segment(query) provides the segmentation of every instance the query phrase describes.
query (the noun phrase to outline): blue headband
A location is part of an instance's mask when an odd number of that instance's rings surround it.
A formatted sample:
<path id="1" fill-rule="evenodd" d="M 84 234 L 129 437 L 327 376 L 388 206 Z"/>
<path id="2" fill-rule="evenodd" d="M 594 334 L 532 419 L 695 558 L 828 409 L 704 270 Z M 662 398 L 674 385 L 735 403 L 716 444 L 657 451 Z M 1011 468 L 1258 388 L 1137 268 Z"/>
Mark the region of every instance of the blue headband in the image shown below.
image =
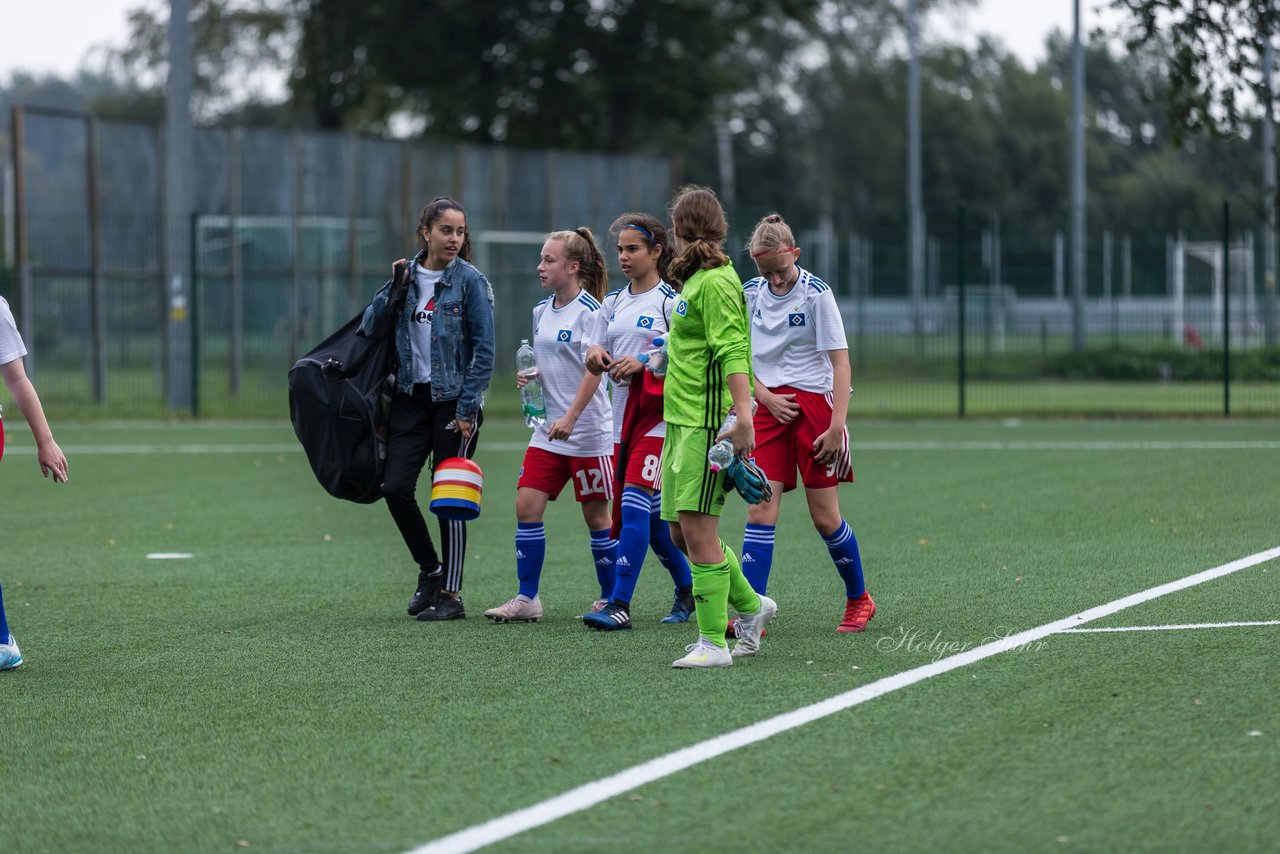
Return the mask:
<path id="1" fill-rule="evenodd" d="M 645 235 L 648 240 L 651 244 L 657 244 L 658 242 L 652 233 L 647 229 L 636 223 L 628 223 L 622 228 L 636 230 Z"/>

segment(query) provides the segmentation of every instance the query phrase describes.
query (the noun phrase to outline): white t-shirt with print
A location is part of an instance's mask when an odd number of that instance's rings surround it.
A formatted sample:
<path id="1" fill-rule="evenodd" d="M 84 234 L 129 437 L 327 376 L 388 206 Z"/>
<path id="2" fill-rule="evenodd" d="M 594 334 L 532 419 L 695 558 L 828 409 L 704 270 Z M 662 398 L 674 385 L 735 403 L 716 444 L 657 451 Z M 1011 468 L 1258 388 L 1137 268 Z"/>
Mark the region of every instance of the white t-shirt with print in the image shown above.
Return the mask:
<path id="1" fill-rule="evenodd" d="M 566 414 L 576 396 L 586 371 L 585 358 L 591 334 L 601 309 L 600 303 L 583 290 L 563 308 L 554 307 L 554 295 L 541 300 L 533 309 L 533 346 L 542 381 L 547 423 L 535 430 L 529 446 L 568 456 L 592 457 L 612 455 L 611 412 L 609 399 L 602 382 L 576 422 L 572 435 L 568 439 L 551 441 L 546 427 Z"/>
<path id="2" fill-rule="evenodd" d="M 834 373 L 827 351 L 849 348 L 839 310 L 830 287 L 803 268 L 798 268 L 798 280 L 784 296 L 775 295 L 764 278 L 754 278 L 743 286 L 751 324 L 751 343 L 754 375 L 768 388 L 787 385 L 809 392 L 826 393 L 833 391 Z"/>
<path id="3" fill-rule="evenodd" d="M 0 296 L 0 365 L 7 364 L 25 356 L 28 352 L 25 346 L 8 303 L 4 298 Z"/>
<path id="4" fill-rule="evenodd" d="M 615 360 L 653 350 L 653 339 L 667 335 L 670 327 L 668 320 L 678 293 L 668 284 L 660 281 L 656 287 L 638 295 L 631 292 L 631 286 L 611 292 L 604 299 L 590 343 L 602 346 Z M 613 442 L 620 442 L 623 419 L 630 383 L 620 386 L 610 382 L 613 413 Z M 647 432 L 646 436 L 665 437 L 665 422 L 660 422 Z"/>
<path id="5" fill-rule="evenodd" d="M 425 384 L 431 381 L 432 368 L 431 359 L 431 341 L 435 304 L 435 286 L 443 278 L 444 270 L 428 270 L 420 264 L 415 264 L 414 273 L 418 289 L 418 300 L 411 318 L 409 329 L 413 366 L 413 380 L 415 384 Z"/>

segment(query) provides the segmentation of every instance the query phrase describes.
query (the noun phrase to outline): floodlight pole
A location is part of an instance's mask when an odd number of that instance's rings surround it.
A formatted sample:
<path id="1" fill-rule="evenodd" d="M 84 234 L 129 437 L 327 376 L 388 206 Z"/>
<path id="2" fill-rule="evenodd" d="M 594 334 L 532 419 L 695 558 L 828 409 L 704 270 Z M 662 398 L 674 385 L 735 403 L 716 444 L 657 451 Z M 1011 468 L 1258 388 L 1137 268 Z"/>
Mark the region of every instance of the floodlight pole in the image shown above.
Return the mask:
<path id="1" fill-rule="evenodd" d="M 1277 156 L 1274 125 L 1273 67 L 1274 63 L 1273 32 L 1268 28 L 1264 35 L 1263 81 L 1264 85 L 1264 112 L 1262 126 L 1262 137 L 1264 225 L 1263 250 L 1264 288 L 1264 341 L 1269 348 L 1278 344 L 1277 324 L 1280 319 L 1277 315 L 1277 195 L 1276 162 Z"/>
<path id="2" fill-rule="evenodd" d="M 1084 61 L 1082 40 L 1080 0 L 1074 0 L 1073 70 L 1071 129 L 1072 167 L 1071 192 L 1071 240 L 1070 271 L 1072 291 L 1072 349 L 1078 352 L 1085 350 L 1085 316 L 1084 312 L 1085 290 L 1085 175 L 1083 125 L 1084 93 Z"/>
<path id="3" fill-rule="evenodd" d="M 170 18 L 168 26 L 169 70 L 166 90 L 165 165 L 165 202 L 164 303 L 166 314 L 168 407 L 172 411 L 194 411 L 193 353 L 191 327 L 191 218 L 194 213 L 192 171 L 194 167 L 194 144 L 191 111 L 192 74 L 190 52 L 189 0 L 170 0 Z"/>
<path id="4" fill-rule="evenodd" d="M 908 82 L 908 264 L 913 326 L 917 349 L 923 345 L 924 257 L 925 232 L 922 198 L 921 134 L 918 8 L 917 0 L 908 0 L 908 31 L 909 53 Z"/>

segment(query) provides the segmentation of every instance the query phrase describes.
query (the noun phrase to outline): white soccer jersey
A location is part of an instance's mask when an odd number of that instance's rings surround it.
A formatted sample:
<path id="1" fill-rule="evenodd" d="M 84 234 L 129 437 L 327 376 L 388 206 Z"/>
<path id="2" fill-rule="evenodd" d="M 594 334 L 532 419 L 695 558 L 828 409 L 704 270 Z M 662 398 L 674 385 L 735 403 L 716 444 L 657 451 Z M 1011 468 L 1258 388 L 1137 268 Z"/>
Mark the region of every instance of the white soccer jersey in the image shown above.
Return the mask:
<path id="1" fill-rule="evenodd" d="M 642 294 L 633 294 L 630 286 L 609 293 L 604 299 L 590 343 L 600 345 L 610 353 L 611 358 L 618 359 L 653 350 L 653 339 L 666 335 L 670 327 L 668 319 L 677 296 L 676 290 L 664 282 L 660 282 L 657 286 Z M 621 439 L 623 417 L 630 384 L 618 386 L 611 383 L 613 414 L 613 439 L 616 444 Z M 665 422 L 661 422 L 646 433 L 647 436 L 665 437 Z"/>
<path id="2" fill-rule="evenodd" d="M 798 268 L 799 276 L 791 290 L 783 296 L 774 295 L 763 277 L 754 278 L 743 286 L 751 322 L 751 343 L 754 375 L 769 388 L 784 385 L 815 393 L 832 392 L 833 370 L 827 351 L 848 348 L 841 315 L 830 287 L 804 269 Z"/>
<path id="3" fill-rule="evenodd" d="M 8 364 L 28 354 L 8 304 L 4 298 L 0 296 L 0 365 Z"/>
<path id="4" fill-rule="evenodd" d="M 572 435 L 566 440 L 551 440 L 547 434 L 547 426 L 566 414 L 574 399 L 585 374 L 585 357 L 589 339 L 601 310 L 600 303 L 583 290 L 563 308 L 554 307 L 554 294 L 544 299 L 533 308 L 533 346 L 538 367 L 541 373 L 547 416 L 546 424 L 535 431 L 529 446 L 568 456 L 583 457 L 608 456 L 612 454 L 611 416 L 609 398 L 602 382 L 576 423 Z"/>

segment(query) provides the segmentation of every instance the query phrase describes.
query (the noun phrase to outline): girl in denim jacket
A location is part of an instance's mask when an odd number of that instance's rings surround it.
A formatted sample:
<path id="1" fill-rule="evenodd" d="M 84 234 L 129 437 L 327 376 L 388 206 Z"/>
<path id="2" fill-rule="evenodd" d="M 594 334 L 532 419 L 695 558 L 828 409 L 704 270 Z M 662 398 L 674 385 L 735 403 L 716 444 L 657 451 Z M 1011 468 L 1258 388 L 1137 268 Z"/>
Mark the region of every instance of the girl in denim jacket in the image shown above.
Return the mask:
<path id="1" fill-rule="evenodd" d="M 408 614 L 426 622 L 465 618 L 461 594 L 467 523 L 440 519 L 441 551 L 437 553 L 414 492 L 428 457 L 432 458 L 432 470 L 448 457 L 473 457 L 482 420 L 482 404 L 494 364 L 493 293 L 485 277 L 471 263 L 471 247 L 465 212 L 457 202 L 443 197 L 435 199 L 422 210 L 416 234 L 420 249 L 412 263 L 404 306 L 393 325 L 398 361 L 394 396 L 390 405 L 387 455 L 383 496 L 419 571 L 417 588 L 408 606 Z M 381 289 L 365 312 L 363 328 L 371 329 L 379 315 L 388 310 L 391 282 Z"/>

